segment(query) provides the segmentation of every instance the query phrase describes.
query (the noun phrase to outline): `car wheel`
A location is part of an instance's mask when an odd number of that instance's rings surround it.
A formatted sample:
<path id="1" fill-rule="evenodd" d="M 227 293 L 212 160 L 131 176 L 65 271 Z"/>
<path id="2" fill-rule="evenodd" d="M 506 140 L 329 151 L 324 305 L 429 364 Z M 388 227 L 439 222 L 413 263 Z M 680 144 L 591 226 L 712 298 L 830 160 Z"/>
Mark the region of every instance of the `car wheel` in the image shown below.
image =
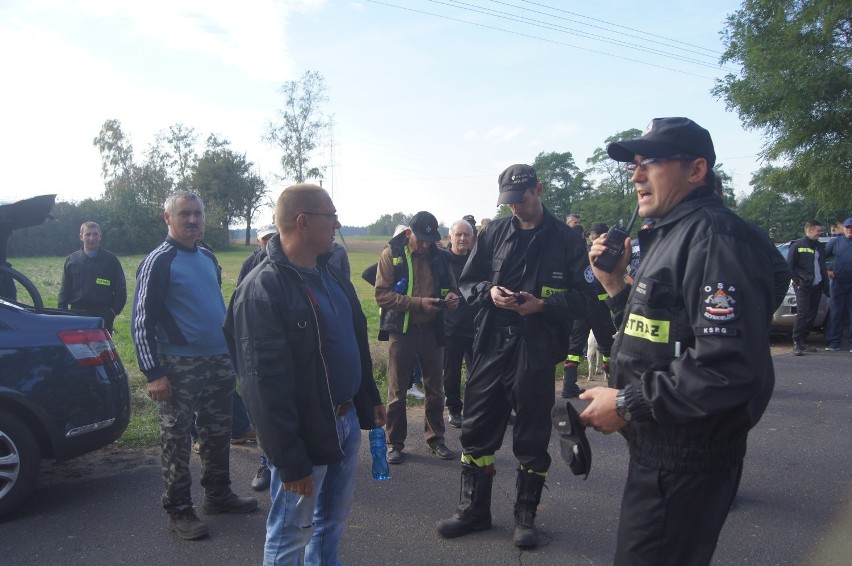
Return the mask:
<path id="1" fill-rule="evenodd" d="M 34 436 L 27 426 L 15 416 L 8 414 L 0 414 L 0 517 L 4 517 L 11 512 L 27 498 L 33 488 L 37 477 L 41 458 L 39 446 Z"/>

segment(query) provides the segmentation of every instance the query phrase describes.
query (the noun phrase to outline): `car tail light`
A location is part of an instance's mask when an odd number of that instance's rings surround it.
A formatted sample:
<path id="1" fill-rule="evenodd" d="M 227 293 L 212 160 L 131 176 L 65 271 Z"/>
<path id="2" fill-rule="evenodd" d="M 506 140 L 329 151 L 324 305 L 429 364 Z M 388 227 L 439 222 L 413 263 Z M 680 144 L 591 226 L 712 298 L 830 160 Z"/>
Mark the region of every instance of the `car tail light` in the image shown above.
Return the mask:
<path id="1" fill-rule="evenodd" d="M 117 361 L 118 357 L 114 345 L 108 332 L 103 329 L 88 329 L 84 330 L 65 330 L 58 333 L 59 338 L 65 345 L 81 367 L 93 367 Z"/>

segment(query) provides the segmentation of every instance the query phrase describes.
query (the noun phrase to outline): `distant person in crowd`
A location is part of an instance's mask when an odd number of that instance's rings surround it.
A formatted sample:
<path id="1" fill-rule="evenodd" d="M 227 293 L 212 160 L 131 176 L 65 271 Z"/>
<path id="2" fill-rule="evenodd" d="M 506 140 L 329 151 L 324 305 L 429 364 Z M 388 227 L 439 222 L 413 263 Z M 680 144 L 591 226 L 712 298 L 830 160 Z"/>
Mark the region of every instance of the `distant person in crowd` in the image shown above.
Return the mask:
<path id="1" fill-rule="evenodd" d="M 832 225 L 830 231 L 831 232 L 830 237 L 840 237 L 845 235 L 845 229 L 844 222 L 839 220 Z"/>
<path id="2" fill-rule="evenodd" d="M 841 349 L 844 318 L 848 324 L 849 348 L 852 353 L 852 218 L 847 218 L 843 223 L 844 233 L 842 237 L 832 238 L 826 245 L 826 258 L 834 257 L 833 269 L 827 273 L 830 279 L 831 300 L 829 310 L 830 316 L 827 336 L 827 351 L 837 351 Z"/>
<path id="3" fill-rule="evenodd" d="M 237 279 L 237 286 L 241 283 L 251 270 L 262 262 L 267 256 L 266 248 L 269 240 L 272 236 L 278 233 L 274 224 L 268 224 L 257 229 L 256 236 L 258 247 L 244 262 Z M 233 420 L 232 441 L 256 438 L 256 432 L 252 424 L 243 400 L 239 393 L 235 391 L 233 409 L 234 415 Z M 268 462 L 261 446 L 259 466 L 255 477 L 251 482 L 252 490 L 261 491 L 268 489 L 271 481 L 271 471 L 268 466 Z M 233 431 L 245 430 L 241 435 Z"/>
<path id="4" fill-rule="evenodd" d="M 443 382 L 450 427 L 461 428 L 463 404 L 461 393 L 462 362 L 464 362 L 469 376 L 472 366 L 472 351 L 475 310 L 463 300 L 459 300 L 459 309 L 446 312 L 444 316 L 444 324 L 446 339 L 443 362 Z M 454 222 L 450 227 L 450 250 L 448 254 L 450 267 L 457 282 L 458 281 L 475 242 L 474 225 L 470 221 L 463 219 Z"/>
<path id="5" fill-rule="evenodd" d="M 507 205 L 514 215 L 492 221 L 478 234 L 477 242 L 461 275 L 461 290 L 470 305 L 478 309 L 472 370 L 466 385 L 461 441 L 463 447 L 461 500 L 453 517 L 438 522 L 437 531 L 448 539 L 492 528 L 491 499 L 495 465 L 494 455 L 500 447 L 513 409 L 516 417 L 512 434 L 514 455 L 518 460 L 513 541 L 518 548 L 533 548 L 539 543 L 534 521 L 551 461 L 548 448 L 552 428 L 551 411 L 555 401 L 555 365 L 565 359 L 572 319 L 586 317 L 594 299 L 582 276 L 588 260 L 582 238 L 544 208 L 541 200 L 543 188 L 533 167 L 519 163 L 506 168 L 498 177 L 499 204 Z"/>
<path id="6" fill-rule="evenodd" d="M 374 378 L 365 317 L 353 285 L 330 261 L 335 231 L 339 226 L 336 209 L 326 190 L 311 184 L 296 184 L 285 189 L 277 200 L 274 219 L 279 232 L 268 241 L 268 258 L 238 286 L 228 311 L 225 327 L 234 355 L 244 395 L 272 469 L 270 493 L 272 503 L 268 518 L 263 565 L 300 565 L 303 552 L 305 565 L 339 565 L 339 545 L 354 498 L 361 430 L 384 426 L 387 417 Z"/>
<path id="7" fill-rule="evenodd" d="M 479 222 L 478 232 L 484 229 L 491 220 L 491 219 L 486 217 L 481 219 L 480 224 Z"/>
<path id="8" fill-rule="evenodd" d="M 70 308 L 84 312 L 87 316 L 102 317 L 107 330 L 113 332 L 114 319 L 123 309 L 127 300 L 125 275 L 117 256 L 100 246 L 102 237 L 100 226 L 96 222 L 88 221 L 81 225 L 79 237 L 83 244 L 81 249 L 72 253 L 66 258 L 58 301 L 58 308 L 66 309 Z"/>
<path id="9" fill-rule="evenodd" d="M 144 259 L 138 268 L 131 329 L 140 368 L 147 379 L 147 395 L 158 404 L 163 476 L 165 484 L 162 504 L 169 516 L 168 528 L 183 539 L 197 539 L 208 535 L 208 526 L 198 518 L 193 507 L 189 466 L 190 448 L 190 429 L 194 420 L 198 429 L 202 470 L 201 484 L 205 492 L 202 509 L 205 514 L 244 513 L 256 510 L 258 503 L 254 498 L 237 496 L 230 488 L 229 456 L 232 421 L 232 398 L 235 386 L 235 374 L 222 329 L 225 307 L 220 287 L 220 273 L 215 255 L 197 243 L 203 236 L 205 227 L 204 204 L 194 192 L 181 191 L 172 194 L 165 200 L 163 217 L 168 227 L 168 238 Z"/>
<path id="10" fill-rule="evenodd" d="M 351 280 L 351 268 L 346 248 L 335 241 L 333 247 L 332 254 L 329 261 L 336 267 L 339 269 L 344 276 L 346 280 Z"/>
<path id="11" fill-rule="evenodd" d="M 444 310 L 454 310 L 458 308 L 457 286 L 446 254 L 434 244 L 440 240 L 437 219 L 428 211 L 420 211 L 412 218 L 408 228 L 390 240 L 379 258 L 375 289 L 376 301 L 381 310 L 379 340 L 388 340 L 388 462 L 397 465 L 403 462 L 403 452 L 407 435 L 406 394 L 416 354 L 420 361 L 425 389 L 425 429 L 426 441 L 434 455 L 442 459 L 453 459 L 454 453 L 445 445 L 444 400 L 442 372 L 444 337 Z"/>
<path id="12" fill-rule="evenodd" d="M 256 241 L 258 246 L 249 257 L 244 260 L 237 278 L 237 286 L 253 268 L 260 264 L 262 260 L 266 257 L 266 247 L 267 243 L 272 236 L 277 234 L 277 230 L 273 224 L 268 224 L 257 229 L 256 234 Z"/>
<path id="13" fill-rule="evenodd" d="M 609 297 L 595 276 L 590 265 L 586 265 L 584 272 L 584 280 L 591 288 L 592 292 L 598 299 L 586 318 L 574 320 L 567 356 L 563 365 L 563 383 L 561 397 L 566 398 L 572 398 L 578 396 L 586 390 L 578 386 L 577 381 L 578 368 L 588 342 L 590 332 L 593 333 L 602 357 L 604 374 L 608 376 L 610 367 L 609 363 L 614 335 L 616 331 L 608 308 L 604 300 Z M 596 222 L 591 225 L 587 240 L 591 242 L 609 231 L 609 227 L 605 223 Z"/>
<path id="14" fill-rule="evenodd" d="M 568 227 L 573 228 L 577 225 L 581 225 L 581 218 L 579 214 L 573 213 L 569 213 L 566 218 L 566 223 Z"/>
<path id="15" fill-rule="evenodd" d="M 656 229 L 640 231 L 641 267 L 632 286 L 622 276 L 631 256 L 623 252 L 611 273 L 595 268 L 595 260 L 607 250 L 603 235 L 593 242 L 589 254 L 595 275 L 605 289 L 618 331 L 612 353 L 610 386 L 590 389 L 579 397 L 590 403 L 580 415 L 585 425 L 605 434 L 621 432 L 628 442 L 630 455 L 619 520 L 614 565 L 654 564 L 705 565 L 711 562 L 721 530 L 735 496 L 750 429 L 760 420 L 775 386 L 769 343 L 769 317 L 773 305 L 772 258 L 752 230 L 714 195 L 715 150 L 709 132 L 688 118 L 655 118 L 640 138 L 608 144 L 607 152 L 614 160 L 627 163 L 637 194 L 640 216 L 656 219 Z"/>
<path id="16" fill-rule="evenodd" d="M 825 262 L 826 255 L 825 246 L 818 240 L 822 234 L 822 224 L 815 220 L 808 220 L 805 224 L 805 236 L 791 243 L 787 259 L 792 277 L 792 283 L 796 294 L 797 310 L 793 329 L 794 355 L 801 356 L 806 349 L 805 342 L 813 324 L 822 295 L 830 293 L 828 275 Z"/>

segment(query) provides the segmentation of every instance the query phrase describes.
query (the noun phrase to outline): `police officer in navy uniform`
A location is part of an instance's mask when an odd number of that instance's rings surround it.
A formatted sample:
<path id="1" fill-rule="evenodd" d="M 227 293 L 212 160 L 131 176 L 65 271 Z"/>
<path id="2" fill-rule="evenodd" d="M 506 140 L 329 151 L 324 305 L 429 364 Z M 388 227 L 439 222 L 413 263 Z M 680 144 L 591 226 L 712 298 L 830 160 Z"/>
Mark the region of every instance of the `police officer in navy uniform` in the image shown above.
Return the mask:
<path id="1" fill-rule="evenodd" d="M 739 483 L 748 433 L 764 412 L 775 383 L 768 336 L 774 302 L 771 252 L 744 222 L 724 206 L 714 194 L 715 153 L 709 132 L 688 118 L 654 118 L 640 138 L 610 144 L 606 150 L 612 159 L 627 163 L 638 198 L 640 215 L 657 219 L 656 228 L 639 232 L 642 260 L 631 286 L 622 277 L 630 255 L 623 252 L 611 273 L 594 266 L 596 259 L 606 252 L 606 235 L 594 241 L 589 253 L 595 274 L 611 297 L 607 300 L 619 330 L 612 350 L 610 386 L 590 389 L 579 397 L 591 402 L 581 415 L 582 422 L 605 434 L 620 432 L 628 442 L 630 457 L 617 534 L 615 565 L 709 565 Z"/>

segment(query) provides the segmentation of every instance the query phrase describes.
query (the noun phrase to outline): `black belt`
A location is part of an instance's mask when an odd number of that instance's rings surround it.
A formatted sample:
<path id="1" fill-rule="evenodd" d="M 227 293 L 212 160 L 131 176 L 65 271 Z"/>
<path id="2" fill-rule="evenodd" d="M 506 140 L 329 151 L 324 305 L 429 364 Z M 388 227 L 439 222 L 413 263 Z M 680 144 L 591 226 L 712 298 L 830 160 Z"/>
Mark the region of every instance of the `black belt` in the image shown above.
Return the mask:
<path id="1" fill-rule="evenodd" d="M 522 334 L 522 328 L 519 326 L 498 326 L 497 331 L 507 336 L 518 335 Z"/>
<path id="2" fill-rule="evenodd" d="M 337 418 L 344 417 L 353 406 L 353 402 L 351 399 L 340 404 L 335 407 L 335 414 Z"/>

